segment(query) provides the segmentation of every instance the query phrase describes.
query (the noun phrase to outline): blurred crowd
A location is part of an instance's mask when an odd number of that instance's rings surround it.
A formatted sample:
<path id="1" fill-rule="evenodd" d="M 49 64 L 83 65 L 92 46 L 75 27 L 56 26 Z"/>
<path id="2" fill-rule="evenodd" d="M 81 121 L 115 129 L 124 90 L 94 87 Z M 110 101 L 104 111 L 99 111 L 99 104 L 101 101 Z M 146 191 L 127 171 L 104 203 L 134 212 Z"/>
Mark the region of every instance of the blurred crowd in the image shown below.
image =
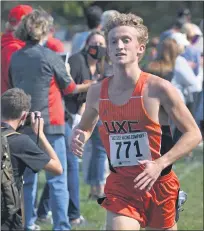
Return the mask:
<path id="1" fill-rule="evenodd" d="M 18 5 L 10 10 L 6 26 L 6 30 L 1 37 L 1 94 L 10 88 L 16 87 L 22 89 L 31 96 L 31 111 L 40 111 L 45 122 L 44 132 L 48 140 L 53 147 L 61 162 L 64 171 L 60 176 L 54 176 L 50 173 L 46 173 L 46 182 L 39 203 L 37 203 L 38 185 L 38 174 L 27 167 L 23 175 L 25 221 L 24 225 L 27 230 L 40 230 L 40 223 L 53 223 L 53 230 L 68 230 L 76 226 L 80 226 L 88 222 L 81 214 L 79 192 L 80 187 L 79 172 L 81 164 L 84 182 L 90 186 L 90 190 L 87 200 L 95 200 L 103 196 L 105 180 L 109 172 L 109 168 L 105 150 L 99 135 L 100 119 L 97 124 L 90 139 L 86 145 L 82 161 L 71 152 L 69 145 L 72 130 L 79 122 L 84 111 L 87 91 L 92 84 L 112 76 L 112 67 L 107 52 L 106 38 L 103 29 L 110 18 L 119 13 L 115 10 L 104 11 L 98 6 L 87 7 L 85 14 L 88 30 L 78 33 L 73 36 L 71 52 L 66 51 L 62 42 L 54 37 L 55 32 L 53 18 L 43 10 L 34 9 L 27 5 Z M 203 133 L 203 117 L 203 19 L 198 26 L 192 22 L 191 13 L 188 9 L 182 9 L 178 13 L 174 23 L 170 28 L 163 32 L 158 37 L 154 37 L 149 41 L 145 56 L 140 64 L 142 70 L 159 76 L 171 82 L 179 92 L 183 100 L 196 120 Z M 181 135 L 175 125 L 171 123 L 174 142 L 177 142 Z M 24 127 L 21 132 L 27 134 L 34 140 L 36 139 L 30 127 Z"/>

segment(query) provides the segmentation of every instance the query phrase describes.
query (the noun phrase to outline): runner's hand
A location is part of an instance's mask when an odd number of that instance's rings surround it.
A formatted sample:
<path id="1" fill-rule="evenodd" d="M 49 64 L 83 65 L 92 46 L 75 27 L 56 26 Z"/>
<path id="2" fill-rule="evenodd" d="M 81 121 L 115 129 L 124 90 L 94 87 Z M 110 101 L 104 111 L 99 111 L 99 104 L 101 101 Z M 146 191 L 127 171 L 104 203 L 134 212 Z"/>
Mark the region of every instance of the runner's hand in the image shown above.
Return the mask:
<path id="1" fill-rule="evenodd" d="M 144 161 L 139 161 L 139 163 L 145 165 L 145 167 L 144 171 L 137 176 L 134 181 L 136 183 L 135 188 L 139 188 L 139 190 L 144 190 L 149 191 L 152 187 L 153 185 L 160 175 L 162 170 L 162 168 L 159 163 L 156 162 L 156 161 L 142 160 Z"/>
<path id="2" fill-rule="evenodd" d="M 83 131 L 79 129 L 74 129 L 73 132 L 71 140 L 71 148 L 73 153 L 79 157 L 83 157 L 82 156 L 84 150 L 83 147 L 84 149 L 85 139 L 85 135 Z"/>

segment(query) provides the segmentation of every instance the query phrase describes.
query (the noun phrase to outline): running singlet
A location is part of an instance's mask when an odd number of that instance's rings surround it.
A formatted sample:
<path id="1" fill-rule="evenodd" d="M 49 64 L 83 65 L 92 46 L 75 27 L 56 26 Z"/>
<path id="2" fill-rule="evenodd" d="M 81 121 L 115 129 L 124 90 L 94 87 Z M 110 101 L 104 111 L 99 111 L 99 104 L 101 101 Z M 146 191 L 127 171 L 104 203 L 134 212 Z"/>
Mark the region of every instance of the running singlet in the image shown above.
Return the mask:
<path id="1" fill-rule="evenodd" d="M 162 135 L 162 130 L 160 125 L 152 120 L 148 115 L 144 107 L 142 92 L 146 81 L 151 75 L 142 71 L 140 76 L 130 99 L 126 104 L 117 106 L 112 103 L 109 99 L 108 92 L 108 88 L 109 78 L 103 80 L 101 90 L 99 105 L 99 116 L 102 124 L 99 128 L 100 136 L 107 153 L 111 170 L 125 176 L 134 176 L 143 169 L 143 165 L 140 165 L 139 160 L 153 160 L 159 158 L 161 154 L 160 154 Z"/>

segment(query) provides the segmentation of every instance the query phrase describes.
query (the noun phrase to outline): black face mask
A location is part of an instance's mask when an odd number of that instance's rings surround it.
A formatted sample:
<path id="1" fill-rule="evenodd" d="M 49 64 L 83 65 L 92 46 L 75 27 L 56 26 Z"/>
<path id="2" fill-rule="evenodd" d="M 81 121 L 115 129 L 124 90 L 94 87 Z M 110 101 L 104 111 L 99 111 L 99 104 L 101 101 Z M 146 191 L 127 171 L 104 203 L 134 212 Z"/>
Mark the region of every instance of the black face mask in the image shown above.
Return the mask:
<path id="1" fill-rule="evenodd" d="M 93 59 L 100 60 L 104 57 L 106 56 L 106 48 L 101 46 L 89 46 L 88 49 L 87 53 L 88 51 L 88 53 Z"/>

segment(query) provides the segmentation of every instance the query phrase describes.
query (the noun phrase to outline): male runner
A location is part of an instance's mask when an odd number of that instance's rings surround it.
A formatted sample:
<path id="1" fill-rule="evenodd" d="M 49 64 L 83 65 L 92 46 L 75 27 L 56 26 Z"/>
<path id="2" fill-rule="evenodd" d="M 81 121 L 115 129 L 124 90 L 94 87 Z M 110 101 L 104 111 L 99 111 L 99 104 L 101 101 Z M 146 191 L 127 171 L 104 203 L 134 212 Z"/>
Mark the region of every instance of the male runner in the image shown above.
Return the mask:
<path id="1" fill-rule="evenodd" d="M 110 164 L 110 168 L 111 172 L 107 179 L 105 189 L 105 199 L 100 203 L 107 211 L 107 215 L 106 226 L 107 230 L 139 230 L 141 226 L 148 229 L 177 230 L 177 226 L 175 221 L 176 211 L 176 205 L 179 189 L 179 184 L 178 179 L 175 174 L 171 169 L 172 164 L 189 153 L 201 140 L 201 135 L 199 129 L 190 113 L 182 101 L 177 91 L 169 82 L 158 77 L 141 71 L 138 64 L 144 53 L 148 38 L 148 33 L 147 29 L 143 24 L 143 20 L 132 14 L 118 14 L 106 26 L 106 30 L 108 45 L 108 52 L 113 65 L 114 76 L 106 79 L 99 83 L 92 86 L 88 92 L 85 111 L 79 124 L 74 131 L 71 144 L 73 152 L 80 157 L 83 151 L 83 147 L 89 138 L 99 118 L 102 122 L 100 129 L 101 138 L 106 149 Z M 168 116 L 172 119 L 175 124 L 183 134 L 177 144 L 171 146 L 172 140 L 169 135 Z M 165 144 L 162 142 L 170 142 Z"/>

